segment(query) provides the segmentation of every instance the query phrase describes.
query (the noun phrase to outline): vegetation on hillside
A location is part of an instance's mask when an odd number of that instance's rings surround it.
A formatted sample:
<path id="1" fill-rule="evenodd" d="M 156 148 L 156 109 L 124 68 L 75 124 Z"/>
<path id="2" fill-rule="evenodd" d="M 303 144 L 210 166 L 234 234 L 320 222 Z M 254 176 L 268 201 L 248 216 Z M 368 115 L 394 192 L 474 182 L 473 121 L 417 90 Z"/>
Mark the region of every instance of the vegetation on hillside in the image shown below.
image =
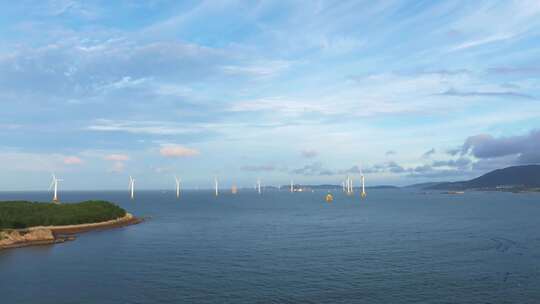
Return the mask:
<path id="1" fill-rule="evenodd" d="M 125 210 L 107 201 L 86 201 L 78 203 L 68 204 L 58 204 L 22 201 L 2 201 L 0 204 L 0 229 L 13 229 L 37 226 L 66 225 L 83 224 L 101 222 L 110 220 L 125 216 L 126 212 Z"/>
<path id="2" fill-rule="evenodd" d="M 520 166 L 515 166 L 494 170 L 474 179 L 466 181 L 440 183 L 426 187 L 424 189 L 441 190 L 458 190 L 475 189 L 498 190 L 515 190 L 526 191 L 524 190 L 534 191 L 540 188 L 540 165 L 524 165 Z"/>

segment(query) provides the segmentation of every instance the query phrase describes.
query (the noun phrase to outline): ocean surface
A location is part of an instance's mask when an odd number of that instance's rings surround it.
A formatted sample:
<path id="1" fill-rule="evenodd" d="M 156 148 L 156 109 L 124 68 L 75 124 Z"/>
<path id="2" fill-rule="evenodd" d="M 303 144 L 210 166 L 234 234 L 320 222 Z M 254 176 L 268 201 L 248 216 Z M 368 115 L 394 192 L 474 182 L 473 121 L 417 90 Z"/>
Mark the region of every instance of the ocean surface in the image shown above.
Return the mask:
<path id="1" fill-rule="evenodd" d="M 336 193 L 334 203 L 324 202 L 325 191 L 309 193 L 267 192 L 260 196 L 252 191 L 240 191 L 238 195 L 224 194 L 216 198 L 210 191 L 186 191 L 178 201 L 172 191 L 138 191 L 134 201 L 130 201 L 127 192 L 61 192 L 62 201 L 101 199 L 114 201 L 137 216 L 148 217 L 145 223 L 123 228 L 82 234 L 74 241 L 61 244 L 0 251 L 0 304 L 60 303 L 540 303 L 540 194 L 526 194 L 469 192 L 463 195 L 425 194 L 402 190 L 371 190 L 366 201 Z M 0 192 L 0 200 L 17 199 L 50 201 L 50 194 L 43 192 Z"/>

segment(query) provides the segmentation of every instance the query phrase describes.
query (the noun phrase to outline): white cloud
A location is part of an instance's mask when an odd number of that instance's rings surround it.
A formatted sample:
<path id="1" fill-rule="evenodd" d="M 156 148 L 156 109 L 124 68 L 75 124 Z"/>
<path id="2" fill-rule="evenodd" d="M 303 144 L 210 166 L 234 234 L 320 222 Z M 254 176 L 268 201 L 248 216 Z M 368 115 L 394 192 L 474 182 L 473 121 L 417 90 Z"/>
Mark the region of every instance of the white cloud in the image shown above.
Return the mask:
<path id="1" fill-rule="evenodd" d="M 265 62 L 256 62 L 251 64 L 235 65 L 228 65 L 222 66 L 223 71 L 227 74 L 236 75 L 243 75 L 259 77 L 269 77 L 276 76 L 290 68 L 292 62 L 286 61 L 269 61 Z"/>
<path id="2" fill-rule="evenodd" d="M 123 172 L 125 168 L 125 164 L 123 162 L 117 161 L 119 162 L 114 162 L 112 166 L 109 170 L 109 172 L 116 173 L 121 173 Z"/>
<path id="3" fill-rule="evenodd" d="M 86 127 L 87 130 L 107 132 L 124 132 L 138 134 L 170 135 L 186 134 L 198 131 L 198 128 L 188 127 L 171 122 L 149 121 L 128 121 L 124 120 L 118 121 L 99 119 L 92 124 Z"/>
<path id="4" fill-rule="evenodd" d="M 80 158 L 76 156 L 68 156 L 64 158 L 63 163 L 67 165 L 79 165 L 83 163 L 83 160 Z"/>
<path id="5" fill-rule="evenodd" d="M 199 155 L 200 153 L 199 151 L 195 149 L 189 148 L 179 145 L 166 145 L 168 146 L 163 146 L 160 150 L 160 154 L 163 156 L 172 158 L 183 157 L 190 157 Z"/>
<path id="6" fill-rule="evenodd" d="M 113 161 L 127 161 L 130 159 L 128 155 L 126 154 L 111 154 L 104 156 L 105 161 L 106 160 Z"/>
<path id="7" fill-rule="evenodd" d="M 497 34 L 489 37 L 485 37 L 469 41 L 459 44 L 454 47 L 449 50 L 451 51 L 457 51 L 479 46 L 490 43 L 498 42 L 510 39 L 514 37 L 512 34 Z"/>

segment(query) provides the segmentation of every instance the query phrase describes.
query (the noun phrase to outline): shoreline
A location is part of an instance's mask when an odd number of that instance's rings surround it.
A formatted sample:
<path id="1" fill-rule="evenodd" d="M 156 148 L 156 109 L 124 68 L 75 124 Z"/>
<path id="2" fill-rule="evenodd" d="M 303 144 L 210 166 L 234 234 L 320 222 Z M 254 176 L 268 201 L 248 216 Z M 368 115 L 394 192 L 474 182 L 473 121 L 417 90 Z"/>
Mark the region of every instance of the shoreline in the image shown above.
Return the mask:
<path id="1" fill-rule="evenodd" d="M 103 222 L 73 225 L 53 226 L 38 226 L 21 229 L 11 229 L 1 232 L 5 238 L 0 239 L 0 250 L 31 246 L 55 244 L 75 240 L 75 235 L 81 233 L 122 227 L 142 223 L 144 219 L 136 217 L 128 213 L 123 217 Z"/>

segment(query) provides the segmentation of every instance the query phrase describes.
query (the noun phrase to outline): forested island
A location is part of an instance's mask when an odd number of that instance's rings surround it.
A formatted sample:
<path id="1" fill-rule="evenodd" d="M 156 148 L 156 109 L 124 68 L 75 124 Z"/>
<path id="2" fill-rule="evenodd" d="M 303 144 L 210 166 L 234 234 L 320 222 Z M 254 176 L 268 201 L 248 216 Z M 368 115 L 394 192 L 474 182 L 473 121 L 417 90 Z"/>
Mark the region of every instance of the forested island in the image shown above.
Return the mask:
<path id="1" fill-rule="evenodd" d="M 74 234 L 91 230 L 123 226 L 138 223 L 142 220 L 133 216 L 117 205 L 106 201 L 86 201 L 78 203 L 57 204 L 23 201 L 1 201 L 0 206 L 0 249 L 42 244 L 48 244 L 62 242 L 73 239 Z"/>

